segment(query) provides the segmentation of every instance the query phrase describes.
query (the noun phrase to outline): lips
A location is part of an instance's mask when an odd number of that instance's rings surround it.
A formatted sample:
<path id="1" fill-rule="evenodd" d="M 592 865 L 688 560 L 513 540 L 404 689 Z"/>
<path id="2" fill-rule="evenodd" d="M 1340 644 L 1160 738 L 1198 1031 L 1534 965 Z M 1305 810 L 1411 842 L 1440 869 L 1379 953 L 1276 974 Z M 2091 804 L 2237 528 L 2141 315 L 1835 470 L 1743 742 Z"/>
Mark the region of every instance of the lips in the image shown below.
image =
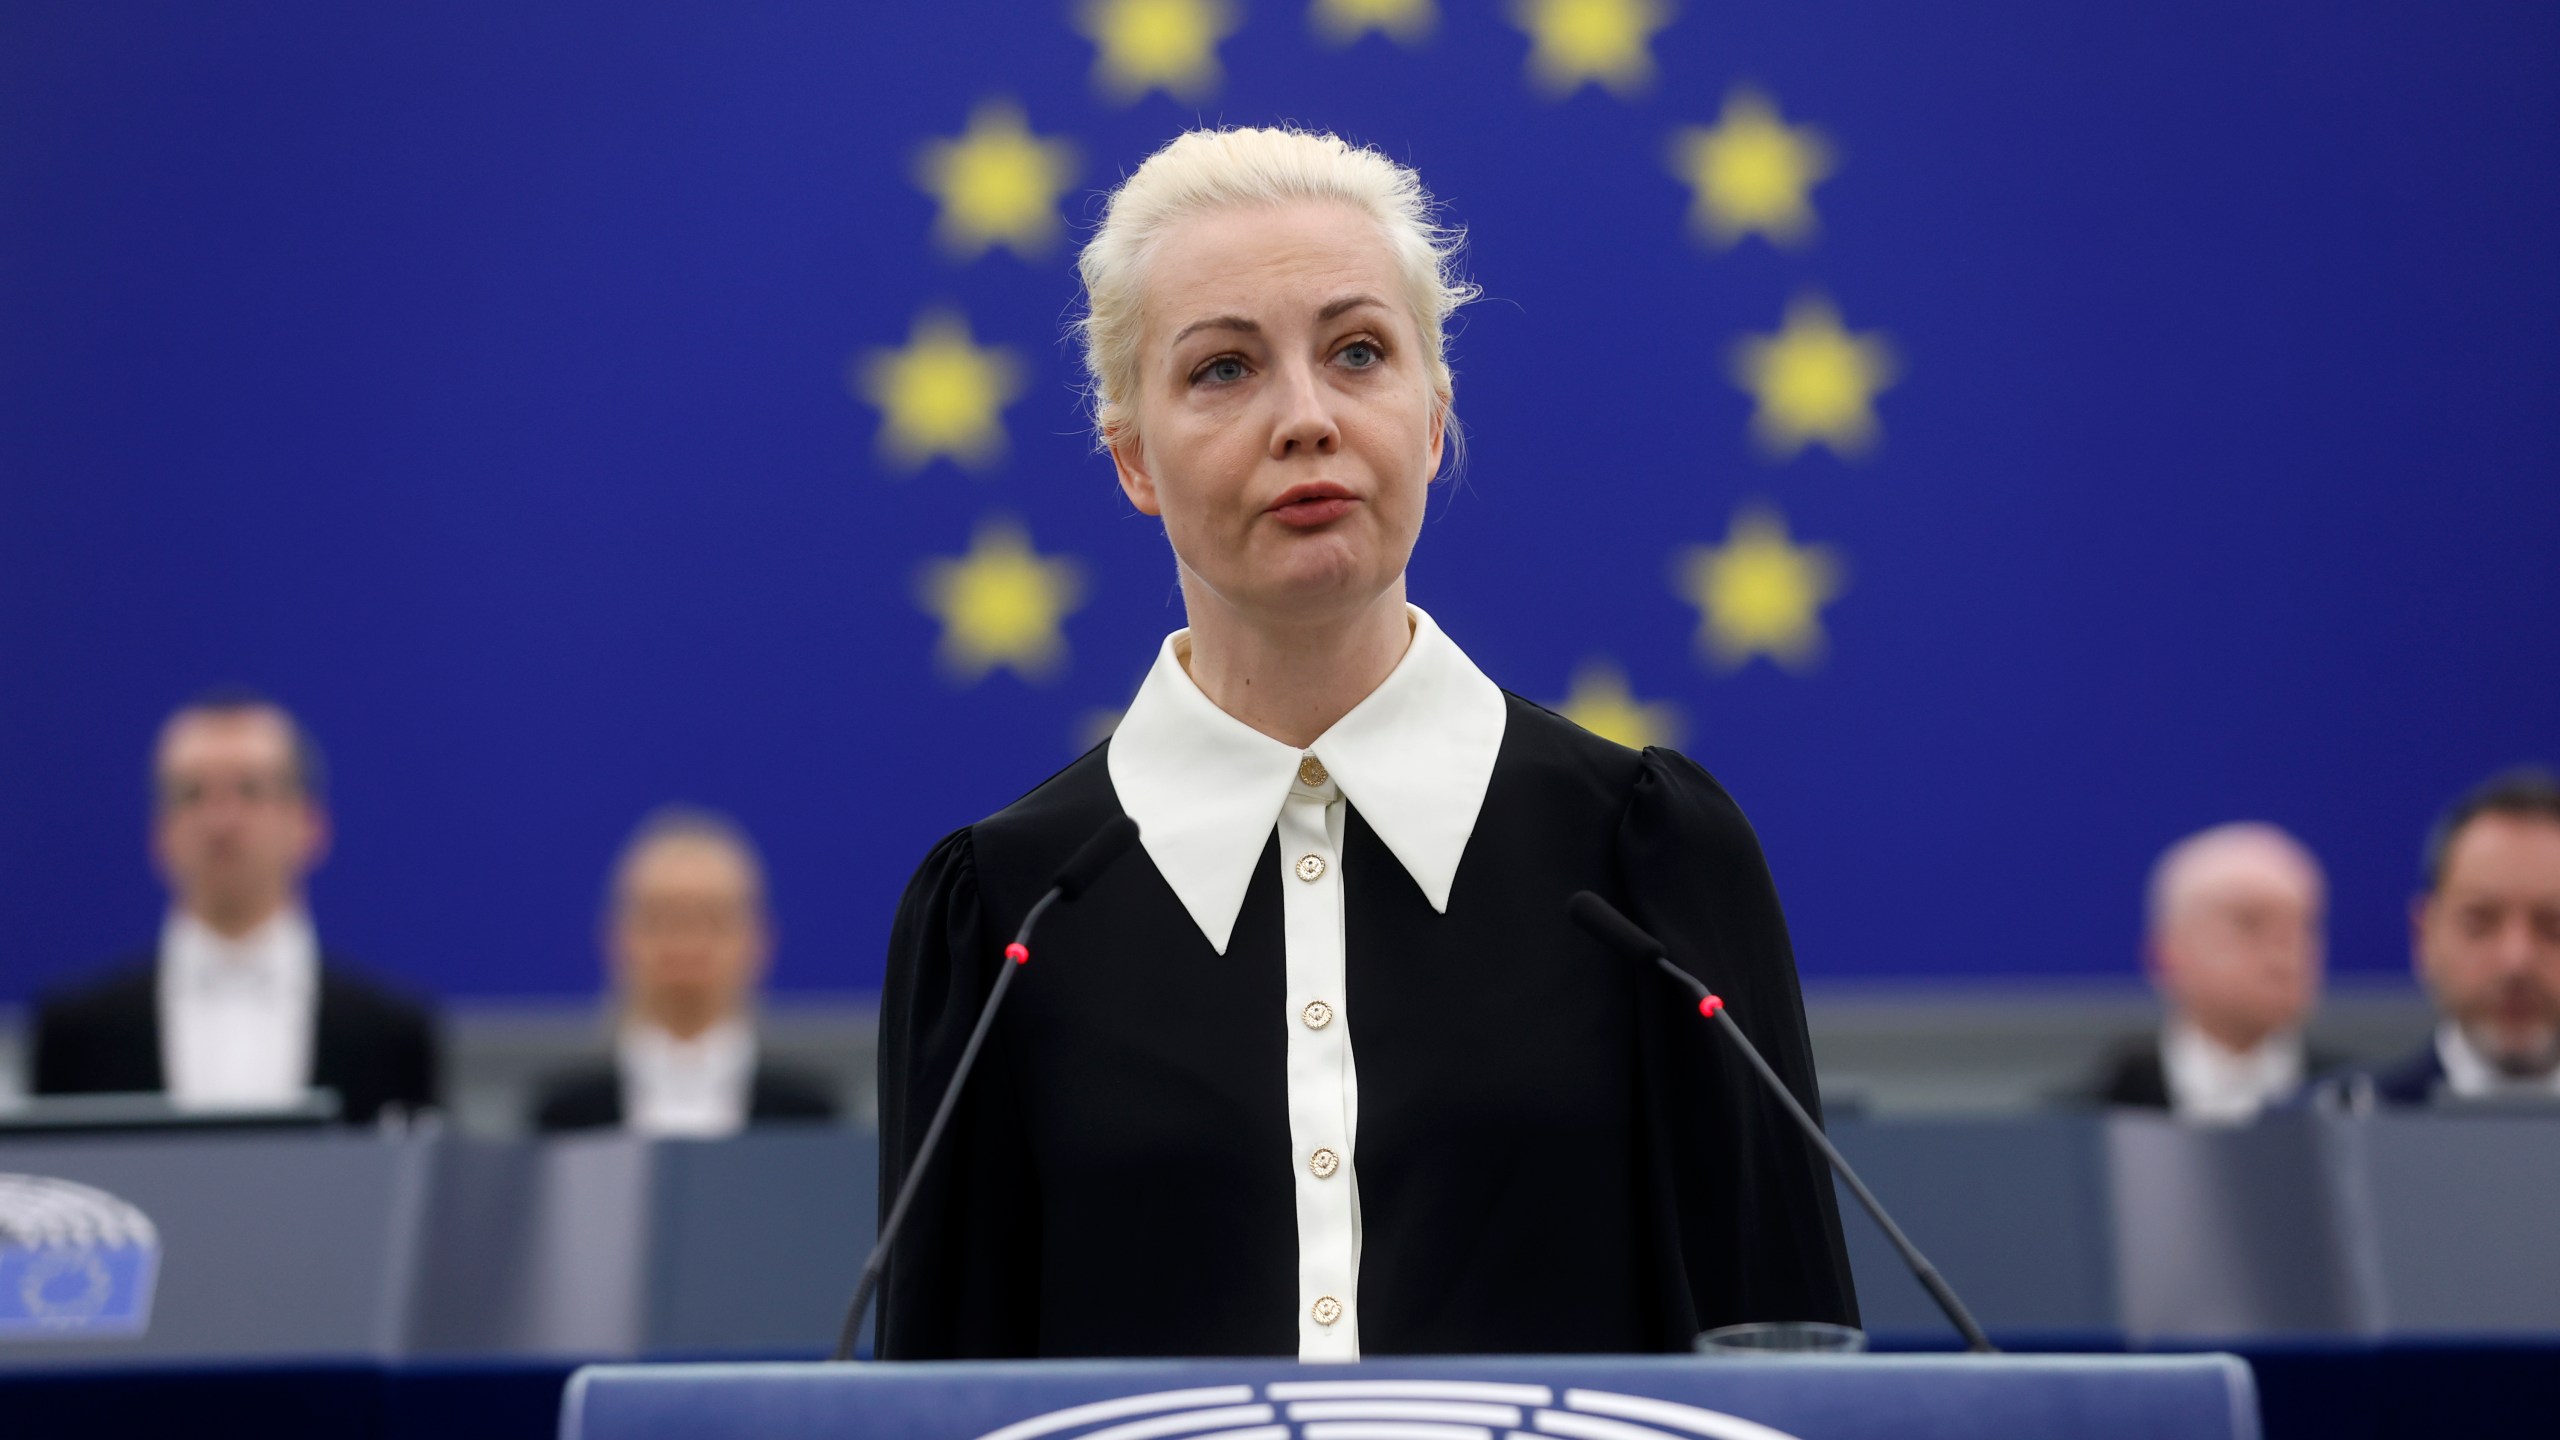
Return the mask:
<path id="1" fill-rule="evenodd" d="M 1275 499 L 1266 512 L 1283 523 L 1298 528 L 1311 528 L 1327 524 L 1345 514 L 1360 502 L 1349 488 L 1330 482 L 1307 482 L 1288 488 Z"/>

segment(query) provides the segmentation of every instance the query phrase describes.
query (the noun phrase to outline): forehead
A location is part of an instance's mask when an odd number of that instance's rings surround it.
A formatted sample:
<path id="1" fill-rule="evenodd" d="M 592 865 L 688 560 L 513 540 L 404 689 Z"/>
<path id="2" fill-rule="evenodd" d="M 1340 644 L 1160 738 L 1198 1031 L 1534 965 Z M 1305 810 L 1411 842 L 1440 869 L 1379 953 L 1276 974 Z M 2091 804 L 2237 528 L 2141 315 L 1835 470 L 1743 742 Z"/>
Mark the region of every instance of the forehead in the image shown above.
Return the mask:
<path id="1" fill-rule="evenodd" d="M 2459 830 L 2446 854 L 2443 879 L 2446 887 L 2472 884 L 2498 886 L 2521 884 L 2544 890 L 2560 890 L 2560 820 L 2537 814 L 2508 814 L 2493 811 L 2476 816 Z"/>
<path id="2" fill-rule="evenodd" d="M 1349 293 L 1368 293 L 1396 308 L 1403 293 L 1393 251 L 1377 221 L 1348 205 L 1327 201 L 1301 201 L 1274 206 L 1228 207 L 1190 216 L 1172 225 L 1158 241 L 1147 265 L 1144 302 L 1149 336 L 1160 341 L 1195 320 L 1229 314 L 1269 325 L 1311 312 Z"/>
<path id="3" fill-rule="evenodd" d="M 624 870 L 623 888 L 627 896 L 638 898 L 653 894 L 694 894 L 745 895 L 755 890 L 755 876 L 750 862 L 733 846 L 706 836 L 677 835 L 648 843 L 630 858 Z"/>
<path id="4" fill-rule="evenodd" d="M 2317 870 L 2288 846 L 2263 836 L 2233 835 L 2202 842 L 2181 859 L 2168 884 L 2171 908 L 2290 902 L 2308 905 L 2317 903 L 2322 887 Z"/>
<path id="5" fill-rule="evenodd" d="M 261 707 L 233 710 L 180 712 L 164 726 L 157 752 L 159 768 L 171 772 L 223 766 L 286 765 L 291 761 L 292 733 L 282 713 Z"/>
<path id="6" fill-rule="evenodd" d="M 2207 904 L 2260 904 L 2270 902 L 2309 903 L 2317 893 L 2317 881 L 2294 864 L 2238 862 L 2200 877 L 2195 888 L 2196 899 Z"/>

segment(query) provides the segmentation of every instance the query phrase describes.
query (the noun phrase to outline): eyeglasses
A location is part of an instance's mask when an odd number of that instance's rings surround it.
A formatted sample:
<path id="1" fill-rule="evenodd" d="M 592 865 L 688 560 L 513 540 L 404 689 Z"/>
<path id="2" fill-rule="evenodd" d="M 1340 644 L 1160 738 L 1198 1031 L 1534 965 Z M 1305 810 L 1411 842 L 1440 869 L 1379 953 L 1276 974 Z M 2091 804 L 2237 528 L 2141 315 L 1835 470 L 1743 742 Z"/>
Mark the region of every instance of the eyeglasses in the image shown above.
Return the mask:
<path id="1" fill-rule="evenodd" d="M 287 774 L 233 776 L 220 779 L 165 778 L 157 784 L 158 803 L 163 812 L 181 812 L 203 809 L 225 799 L 249 808 L 284 804 L 301 798 L 300 786 Z"/>

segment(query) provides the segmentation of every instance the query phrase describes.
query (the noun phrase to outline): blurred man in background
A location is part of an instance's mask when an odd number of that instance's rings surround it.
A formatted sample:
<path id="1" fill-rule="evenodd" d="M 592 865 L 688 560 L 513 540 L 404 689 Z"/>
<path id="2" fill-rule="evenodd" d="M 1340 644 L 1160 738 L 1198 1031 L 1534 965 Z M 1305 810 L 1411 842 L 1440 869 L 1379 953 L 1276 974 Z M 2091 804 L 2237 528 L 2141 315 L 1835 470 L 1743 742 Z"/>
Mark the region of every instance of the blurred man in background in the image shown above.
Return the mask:
<path id="1" fill-rule="evenodd" d="M 753 1011 L 772 948 L 762 866 L 745 833 L 722 815 L 671 807 L 647 818 L 626 844 L 613 874 L 602 941 L 619 1004 L 615 1056 L 554 1076 L 538 1089 L 533 1123 L 547 1131 L 621 1126 L 641 1134 L 694 1137 L 726 1136 L 756 1122 L 832 1120 L 837 1112 L 825 1082 L 772 1064 L 759 1056 Z"/>
<path id="2" fill-rule="evenodd" d="M 2432 1041 L 2399 1063 L 2343 1078 L 2331 1092 L 2353 1105 L 2421 1105 L 2439 1099 L 2560 1101 L 2560 777 L 2544 769 L 2519 769 L 2494 777 L 2459 799 L 2441 815 L 2427 836 L 2421 860 L 2426 889 L 2412 904 L 2413 963 L 2441 1018 Z"/>
<path id="3" fill-rule="evenodd" d="M 2234 823 L 2202 831 L 2173 844 L 2152 867 L 2147 900 L 2146 967 L 2169 1012 L 2160 1033 L 2120 1048 L 2091 1089 L 2101 1104 L 2169 1110 L 2181 1119 L 2227 1123 L 2245 1121 L 2336 1062 L 2309 1050 L 2301 1030 L 2320 993 L 2325 963 L 2325 881 L 2319 864 L 2299 842 L 2270 824 Z"/>
<path id="4" fill-rule="evenodd" d="M 437 1057 L 432 1018 L 423 1007 L 360 979 L 317 939 L 304 899 L 305 881 L 327 852 L 330 837 L 322 754 L 291 714 L 253 691 L 218 691 L 189 703 L 164 723 L 155 753 L 151 856 L 173 900 L 156 948 L 92 984 L 40 999 L 33 1029 L 32 1089 L 39 1094 L 165 1091 L 181 1108 L 266 1109 L 297 1103 L 313 1086 L 337 1092 L 345 1120 L 370 1123 L 387 1107 L 421 1109 L 437 1099 Z"/>

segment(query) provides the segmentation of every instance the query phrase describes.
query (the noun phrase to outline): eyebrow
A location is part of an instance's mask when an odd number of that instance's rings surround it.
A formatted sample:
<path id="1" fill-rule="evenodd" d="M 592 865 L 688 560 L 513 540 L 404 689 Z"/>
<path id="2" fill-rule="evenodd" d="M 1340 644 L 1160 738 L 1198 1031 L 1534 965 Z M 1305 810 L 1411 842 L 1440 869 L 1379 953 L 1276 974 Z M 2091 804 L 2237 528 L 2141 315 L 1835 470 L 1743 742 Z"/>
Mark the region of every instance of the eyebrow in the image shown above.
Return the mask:
<path id="1" fill-rule="evenodd" d="M 1172 344 L 1177 344 L 1197 332 L 1210 329 L 1221 329 L 1257 335 L 1262 329 L 1255 320 L 1235 315 L 1221 315 L 1197 320 L 1185 326 L 1173 337 Z M 1316 322 L 1321 324 L 1363 306 L 1383 306 L 1383 302 L 1368 294 L 1357 294 L 1336 299 L 1324 306 L 1316 315 Z"/>

